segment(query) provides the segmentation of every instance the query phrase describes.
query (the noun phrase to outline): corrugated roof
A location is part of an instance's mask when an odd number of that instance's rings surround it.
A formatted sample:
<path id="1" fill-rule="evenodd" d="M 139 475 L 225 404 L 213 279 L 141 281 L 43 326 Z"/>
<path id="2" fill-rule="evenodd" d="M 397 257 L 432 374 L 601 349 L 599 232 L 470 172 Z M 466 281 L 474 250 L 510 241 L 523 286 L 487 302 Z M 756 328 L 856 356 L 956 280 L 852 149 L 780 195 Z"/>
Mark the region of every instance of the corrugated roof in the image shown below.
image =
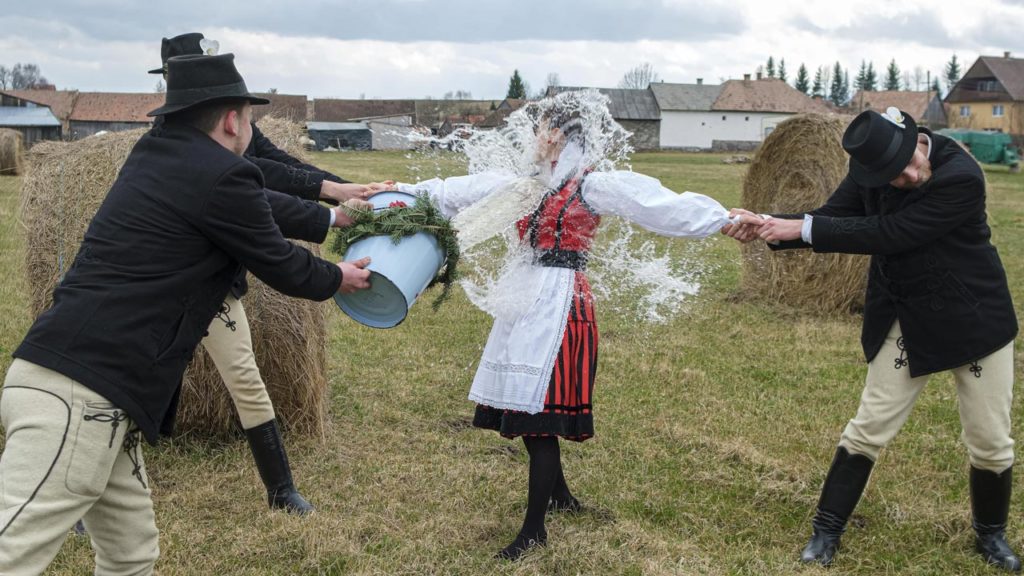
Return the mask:
<path id="1" fill-rule="evenodd" d="M 362 122 L 325 122 L 311 121 L 306 123 L 307 130 L 318 131 L 356 130 L 367 130 L 368 126 Z"/>
<path id="2" fill-rule="evenodd" d="M 597 88 L 598 91 L 609 98 L 609 110 L 613 118 L 617 120 L 660 120 L 660 113 L 654 95 L 647 89 L 621 89 Z M 574 91 L 590 89 L 585 87 L 555 86 L 549 88 L 549 95 L 567 91 Z"/>
<path id="3" fill-rule="evenodd" d="M 78 92 L 74 91 L 39 90 L 3 90 L 2 93 L 13 97 L 50 108 L 54 116 L 61 120 L 66 120 L 71 114 Z"/>
<path id="4" fill-rule="evenodd" d="M 772 77 L 756 80 L 730 80 L 721 85 L 722 91 L 710 109 L 717 111 L 772 112 L 785 113 L 829 113 L 828 107 L 794 88 L 784 81 Z"/>
<path id="5" fill-rule="evenodd" d="M 933 91 L 858 91 L 851 100 L 851 105 L 857 112 L 869 109 L 877 111 L 883 111 L 890 107 L 895 107 L 911 115 L 914 119 L 919 121 L 924 117 L 930 103 L 937 94 Z"/>
<path id="6" fill-rule="evenodd" d="M 6 127 L 19 126 L 25 127 L 52 126 L 61 127 L 61 121 L 56 118 L 48 107 L 0 106 L 0 126 Z"/>
<path id="7" fill-rule="evenodd" d="M 650 84 L 650 89 L 659 108 L 663 111 L 710 111 L 715 101 L 719 96 L 722 90 L 722 85 L 688 84 L 680 84 L 659 82 Z"/>

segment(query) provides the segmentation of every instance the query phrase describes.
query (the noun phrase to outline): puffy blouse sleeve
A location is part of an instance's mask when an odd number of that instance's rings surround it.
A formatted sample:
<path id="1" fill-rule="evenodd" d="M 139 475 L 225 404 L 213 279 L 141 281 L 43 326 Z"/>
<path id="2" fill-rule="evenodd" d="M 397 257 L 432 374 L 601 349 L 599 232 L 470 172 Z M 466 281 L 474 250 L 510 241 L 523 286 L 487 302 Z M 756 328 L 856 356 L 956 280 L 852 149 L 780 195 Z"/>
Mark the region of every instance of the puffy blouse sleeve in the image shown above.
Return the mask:
<path id="1" fill-rule="evenodd" d="M 648 230 L 663 235 L 677 237 L 706 237 L 718 231 L 729 222 L 728 211 L 717 201 L 707 196 L 691 192 L 677 193 L 662 186 L 658 179 L 629 171 L 593 172 L 583 180 L 582 192 L 584 200 L 599 214 L 616 215 L 631 221 Z"/>
<path id="2" fill-rule="evenodd" d="M 516 179 L 514 173 L 502 171 L 489 171 L 470 175 L 445 178 L 436 178 L 413 184 L 398 183 L 396 188 L 401 191 L 413 194 L 427 193 L 446 217 L 452 217 L 464 209 L 489 195 L 500 188 Z"/>

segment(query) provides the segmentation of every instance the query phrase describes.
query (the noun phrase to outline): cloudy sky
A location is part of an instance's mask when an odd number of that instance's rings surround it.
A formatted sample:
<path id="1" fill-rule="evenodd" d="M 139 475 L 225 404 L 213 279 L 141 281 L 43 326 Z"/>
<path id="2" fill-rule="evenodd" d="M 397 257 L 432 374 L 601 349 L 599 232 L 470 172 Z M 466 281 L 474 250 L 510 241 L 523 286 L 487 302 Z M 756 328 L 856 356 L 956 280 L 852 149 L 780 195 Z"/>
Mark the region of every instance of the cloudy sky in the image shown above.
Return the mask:
<path id="1" fill-rule="evenodd" d="M 665 82 L 693 82 L 699 77 L 709 84 L 752 73 L 770 57 L 784 58 L 791 82 L 801 62 L 811 70 L 840 61 L 854 77 L 862 60 L 872 61 L 880 73 L 893 58 L 903 71 L 939 74 L 955 52 L 965 71 L 978 55 L 1024 55 L 1024 0 L 858 0 L 852 3 L 815 0 L 343 0 L 180 0 L 173 2 L 122 0 L 8 2 L 0 13 L 0 66 L 30 61 L 39 65 L 45 77 L 60 88 L 96 91 L 152 91 L 157 79 L 144 71 L 159 66 L 160 38 L 194 30 L 220 42 L 222 52 L 235 52 L 237 65 L 252 90 L 344 98 L 438 98 L 451 91 L 464 90 L 476 98 L 504 98 L 512 71 L 517 68 L 534 91 L 543 87 L 549 74 L 556 73 L 562 85 L 614 87 L 626 71 L 647 61 Z"/>

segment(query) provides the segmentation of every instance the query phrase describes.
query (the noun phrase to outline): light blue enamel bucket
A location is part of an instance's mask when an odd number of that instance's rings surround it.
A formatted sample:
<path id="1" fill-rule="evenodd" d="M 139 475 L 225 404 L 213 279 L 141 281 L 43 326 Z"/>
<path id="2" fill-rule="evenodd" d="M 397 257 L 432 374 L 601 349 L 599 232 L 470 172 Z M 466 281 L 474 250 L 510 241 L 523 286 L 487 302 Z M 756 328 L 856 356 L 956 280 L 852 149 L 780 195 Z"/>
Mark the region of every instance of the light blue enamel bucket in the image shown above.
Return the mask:
<path id="1" fill-rule="evenodd" d="M 352 261 L 368 256 L 372 258 L 366 269 L 371 271 L 370 288 L 349 294 L 336 293 L 334 299 L 343 312 L 361 324 L 376 328 L 390 328 L 398 325 L 404 320 L 416 299 L 436 275 L 445 262 L 445 254 L 434 235 L 423 232 L 401 238 L 396 245 L 389 236 L 373 236 L 361 239 L 349 246 L 343 260 Z M 404 192 L 390 191 L 377 194 L 369 199 L 375 210 L 387 209 L 391 203 L 398 201 L 412 206 L 416 200 L 415 196 Z"/>

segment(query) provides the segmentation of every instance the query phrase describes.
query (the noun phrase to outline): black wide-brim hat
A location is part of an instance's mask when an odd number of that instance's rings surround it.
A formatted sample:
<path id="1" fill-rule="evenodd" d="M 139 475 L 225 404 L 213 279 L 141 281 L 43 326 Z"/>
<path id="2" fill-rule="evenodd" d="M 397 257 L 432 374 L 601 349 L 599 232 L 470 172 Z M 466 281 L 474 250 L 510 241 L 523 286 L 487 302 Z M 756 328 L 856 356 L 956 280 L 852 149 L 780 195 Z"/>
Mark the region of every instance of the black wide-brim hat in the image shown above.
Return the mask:
<path id="1" fill-rule="evenodd" d="M 243 79 L 234 66 L 234 54 L 229 53 L 221 55 L 193 55 L 172 57 L 168 61 L 167 86 L 164 106 L 149 112 L 147 116 L 157 116 L 179 112 L 198 105 L 218 100 L 246 100 L 255 105 L 269 104 L 269 100 L 250 93 L 247 88 Z"/>
<path id="2" fill-rule="evenodd" d="M 149 71 L 150 74 L 162 74 L 166 72 L 166 64 L 169 59 L 176 56 L 189 55 L 198 55 L 204 53 L 200 43 L 204 38 L 204 34 L 195 32 L 178 35 L 169 39 L 163 37 L 161 47 L 161 67 Z"/>
<path id="3" fill-rule="evenodd" d="M 872 110 L 868 110 L 858 115 L 845 131 L 842 142 L 843 147 L 850 155 L 849 176 L 859 185 L 866 187 L 877 187 L 885 185 L 898 177 L 911 161 L 918 142 L 918 129 L 913 117 L 891 106 L 882 114 Z"/>

